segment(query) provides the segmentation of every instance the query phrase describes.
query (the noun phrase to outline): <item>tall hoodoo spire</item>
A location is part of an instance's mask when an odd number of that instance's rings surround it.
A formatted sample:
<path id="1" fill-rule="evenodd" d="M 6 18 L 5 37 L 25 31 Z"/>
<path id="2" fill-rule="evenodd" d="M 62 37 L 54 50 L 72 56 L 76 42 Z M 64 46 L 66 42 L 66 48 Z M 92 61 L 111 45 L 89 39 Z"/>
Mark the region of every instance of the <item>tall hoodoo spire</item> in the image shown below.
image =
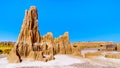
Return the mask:
<path id="1" fill-rule="evenodd" d="M 25 16 L 21 30 L 20 35 L 19 33 L 18 41 L 16 42 L 20 42 L 33 43 L 39 43 L 41 39 L 40 38 L 40 34 L 38 30 L 38 15 L 37 10 L 35 6 L 31 6 L 29 10 L 26 10 L 25 15 Z"/>

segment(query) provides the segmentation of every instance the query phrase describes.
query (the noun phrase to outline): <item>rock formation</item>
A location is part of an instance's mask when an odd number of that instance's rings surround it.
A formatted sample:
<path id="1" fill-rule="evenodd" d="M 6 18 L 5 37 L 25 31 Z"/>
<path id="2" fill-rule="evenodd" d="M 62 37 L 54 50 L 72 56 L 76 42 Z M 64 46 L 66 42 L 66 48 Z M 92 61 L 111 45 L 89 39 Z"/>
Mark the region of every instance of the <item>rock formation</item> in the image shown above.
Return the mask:
<path id="1" fill-rule="evenodd" d="M 120 44 L 117 44 L 117 51 L 120 51 Z"/>
<path id="2" fill-rule="evenodd" d="M 54 47 L 55 51 L 54 49 L 55 54 L 59 54 L 57 53 L 62 54 L 71 54 L 72 52 L 71 45 L 69 39 L 68 32 L 65 32 L 63 36 L 61 36 L 58 38 L 54 39 Z"/>
<path id="3" fill-rule="evenodd" d="M 15 45 L 13 49 L 10 53 L 9 57 L 8 57 L 10 60 L 11 56 L 10 57 L 11 53 L 14 53 L 16 57 L 17 56 L 21 56 L 18 58 L 23 58 L 28 56 L 31 52 L 32 51 L 34 51 L 34 47 L 38 45 L 36 45 L 34 44 L 40 43 L 40 35 L 38 29 L 38 16 L 36 7 L 32 6 L 31 8 L 30 6 L 30 10 L 25 12 L 25 15 L 23 23 L 20 34 L 19 35 L 18 40 Z M 15 61 L 9 61 L 15 63 L 17 62 Z M 17 54 L 13 52 L 15 52 L 19 53 Z"/>
<path id="4" fill-rule="evenodd" d="M 71 44 L 70 43 L 68 33 L 69 32 L 65 32 L 64 35 L 59 37 L 60 38 L 55 38 L 54 40 L 53 35 L 51 32 L 49 32 L 44 36 L 43 37 L 41 36 L 40 35 L 38 28 L 38 17 L 37 10 L 35 6 L 31 6 L 29 11 L 28 9 L 25 13 L 25 15 L 22 27 L 20 33 L 18 37 L 18 39 L 14 46 L 14 47 L 11 51 L 8 56 L 8 61 L 11 63 L 17 63 L 21 62 L 24 58 L 29 58 L 31 60 L 37 60 L 46 62 L 54 59 L 54 55 L 57 54 L 71 54 L 72 52 Z"/>

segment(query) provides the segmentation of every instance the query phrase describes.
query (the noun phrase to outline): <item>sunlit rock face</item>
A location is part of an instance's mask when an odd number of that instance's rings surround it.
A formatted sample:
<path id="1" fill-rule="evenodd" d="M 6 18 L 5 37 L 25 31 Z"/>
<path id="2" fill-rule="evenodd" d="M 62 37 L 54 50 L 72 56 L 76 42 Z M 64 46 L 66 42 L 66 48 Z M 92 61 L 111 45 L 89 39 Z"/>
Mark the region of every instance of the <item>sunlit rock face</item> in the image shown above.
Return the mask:
<path id="1" fill-rule="evenodd" d="M 24 19 L 20 34 L 19 35 L 17 43 L 18 42 L 23 42 L 27 44 L 36 43 L 40 43 L 40 35 L 38 29 L 38 15 L 36 7 L 32 6 L 31 5 L 30 10 L 26 10 Z"/>
<path id="2" fill-rule="evenodd" d="M 56 54 L 60 53 L 58 54 L 71 54 L 72 53 L 71 44 L 70 44 L 68 32 L 65 32 L 64 35 L 60 36 L 59 38 L 55 38 L 54 41 L 54 53 Z"/>
<path id="3" fill-rule="evenodd" d="M 26 10 L 25 15 L 23 22 L 23 24 L 21 28 L 20 35 L 19 33 L 18 39 L 14 46 L 14 47 L 11 51 L 8 56 L 8 61 L 11 63 L 17 63 L 21 62 L 24 58 L 27 58 L 31 60 L 37 60 L 46 62 L 54 59 L 54 55 L 57 54 L 71 54 L 72 52 L 71 45 L 69 39 L 68 32 L 65 32 L 64 35 L 60 36 L 59 38 L 55 38 L 54 40 L 53 35 L 51 32 L 49 32 L 44 36 L 43 37 L 41 36 L 40 35 L 38 28 L 38 15 L 37 10 L 35 6 L 31 6 L 29 10 Z"/>
<path id="4" fill-rule="evenodd" d="M 25 15 L 23 22 L 23 23 L 20 33 L 18 37 L 18 40 L 15 45 L 12 51 L 10 52 L 9 57 L 8 57 L 10 62 L 12 62 L 11 58 L 10 54 L 11 56 L 11 53 L 13 53 L 17 56 L 19 56 L 19 60 L 20 59 L 24 58 L 30 55 L 29 54 L 34 51 L 34 47 L 38 45 L 34 45 L 37 43 L 40 43 L 41 39 L 40 34 L 38 30 L 38 17 L 37 10 L 35 6 L 31 6 L 29 10 L 26 10 Z M 40 50 L 40 44 L 38 48 L 37 50 Z M 16 64 L 16 61 L 13 61 L 13 64 L 15 62 Z M 13 58 L 13 60 L 17 60 L 15 59 Z"/>

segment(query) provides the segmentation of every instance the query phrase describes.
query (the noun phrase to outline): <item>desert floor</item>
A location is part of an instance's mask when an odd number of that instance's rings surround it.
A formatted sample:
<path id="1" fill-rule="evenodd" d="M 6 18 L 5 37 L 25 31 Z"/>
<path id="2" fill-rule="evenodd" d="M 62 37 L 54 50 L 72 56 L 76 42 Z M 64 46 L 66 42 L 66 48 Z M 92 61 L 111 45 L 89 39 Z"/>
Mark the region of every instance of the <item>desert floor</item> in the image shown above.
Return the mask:
<path id="1" fill-rule="evenodd" d="M 55 56 L 55 60 L 53 60 L 46 62 L 35 61 L 31 61 L 27 60 L 27 59 L 23 61 L 20 63 L 11 64 L 7 62 L 7 56 L 2 56 L 4 55 L 0 56 L 0 68 L 120 68 L 120 59 L 115 59 L 105 58 L 101 56 L 100 57 L 88 58 L 90 59 L 86 58 L 76 58 L 71 56 L 65 55 L 57 55 Z"/>

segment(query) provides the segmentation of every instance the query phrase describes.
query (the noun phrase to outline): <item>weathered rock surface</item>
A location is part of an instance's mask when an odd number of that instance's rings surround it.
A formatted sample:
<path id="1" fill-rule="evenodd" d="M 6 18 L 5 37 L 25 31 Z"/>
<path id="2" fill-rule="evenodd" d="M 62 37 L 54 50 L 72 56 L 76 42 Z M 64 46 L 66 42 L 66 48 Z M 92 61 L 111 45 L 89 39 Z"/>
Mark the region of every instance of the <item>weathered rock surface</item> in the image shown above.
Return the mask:
<path id="1" fill-rule="evenodd" d="M 117 44 L 117 51 L 120 51 L 120 44 Z"/>
<path id="2" fill-rule="evenodd" d="M 71 45 L 69 39 L 68 32 L 65 32 L 63 36 L 61 36 L 58 38 L 54 39 L 54 53 L 57 54 L 57 53 L 62 54 L 71 54 L 72 52 Z"/>
<path id="3" fill-rule="evenodd" d="M 34 51 L 30 51 L 30 52 L 27 58 L 29 58 L 31 60 L 35 60 L 36 58 L 35 52 Z"/>
<path id="4" fill-rule="evenodd" d="M 57 54 L 71 54 L 72 52 L 71 44 L 70 43 L 69 39 L 68 32 L 65 32 L 64 35 L 60 36 L 59 38 L 55 38 L 54 40 L 53 35 L 51 32 L 48 32 L 45 36 L 41 37 L 38 29 L 38 15 L 37 10 L 35 6 L 31 6 L 29 11 L 28 9 L 25 13 L 25 15 L 22 27 L 20 33 L 18 37 L 18 39 L 14 47 L 11 51 L 8 57 L 8 61 L 11 63 L 15 63 L 20 62 L 25 58 L 29 58 L 31 60 L 37 60 L 46 62 L 52 60 L 54 60 L 54 55 Z"/>
<path id="5" fill-rule="evenodd" d="M 38 16 L 36 7 L 32 6 L 31 5 L 29 12 L 28 9 L 25 13 L 25 16 L 22 27 L 21 31 L 18 38 L 18 42 L 23 42 L 27 44 L 38 43 L 40 42 L 40 35 L 38 29 Z"/>
<path id="6" fill-rule="evenodd" d="M 8 56 L 8 60 L 10 61 L 7 62 L 12 63 L 18 63 L 22 61 L 20 55 L 18 53 L 17 49 L 12 49 Z"/>
<path id="7" fill-rule="evenodd" d="M 35 56 L 31 54 L 34 54 L 34 52 L 31 52 L 35 50 L 35 46 L 38 46 L 34 44 L 40 43 L 41 40 L 39 31 L 38 30 L 38 16 L 36 7 L 32 6 L 31 5 L 29 12 L 28 9 L 25 13 L 25 16 L 21 30 L 21 31 L 18 37 L 18 42 L 17 40 L 16 44 L 13 49 L 16 50 L 12 53 L 16 52 L 19 54 L 17 55 L 16 56 L 20 55 L 18 56 L 21 56 L 18 58 L 26 58 L 28 55 L 30 57 L 31 56 L 31 58 L 36 59 L 33 57 Z M 9 55 L 8 59 L 9 57 L 9 59 L 13 57 L 9 56 L 11 55 L 12 52 L 11 50 L 11 53 Z M 15 58 L 14 60 L 16 60 Z"/>
<path id="8" fill-rule="evenodd" d="M 40 52 L 36 52 L 36 60 L 43 61 L 44 61 L 43 57 L 44 58 L 43 56 L 43 52 L 41 50 Z"/>

